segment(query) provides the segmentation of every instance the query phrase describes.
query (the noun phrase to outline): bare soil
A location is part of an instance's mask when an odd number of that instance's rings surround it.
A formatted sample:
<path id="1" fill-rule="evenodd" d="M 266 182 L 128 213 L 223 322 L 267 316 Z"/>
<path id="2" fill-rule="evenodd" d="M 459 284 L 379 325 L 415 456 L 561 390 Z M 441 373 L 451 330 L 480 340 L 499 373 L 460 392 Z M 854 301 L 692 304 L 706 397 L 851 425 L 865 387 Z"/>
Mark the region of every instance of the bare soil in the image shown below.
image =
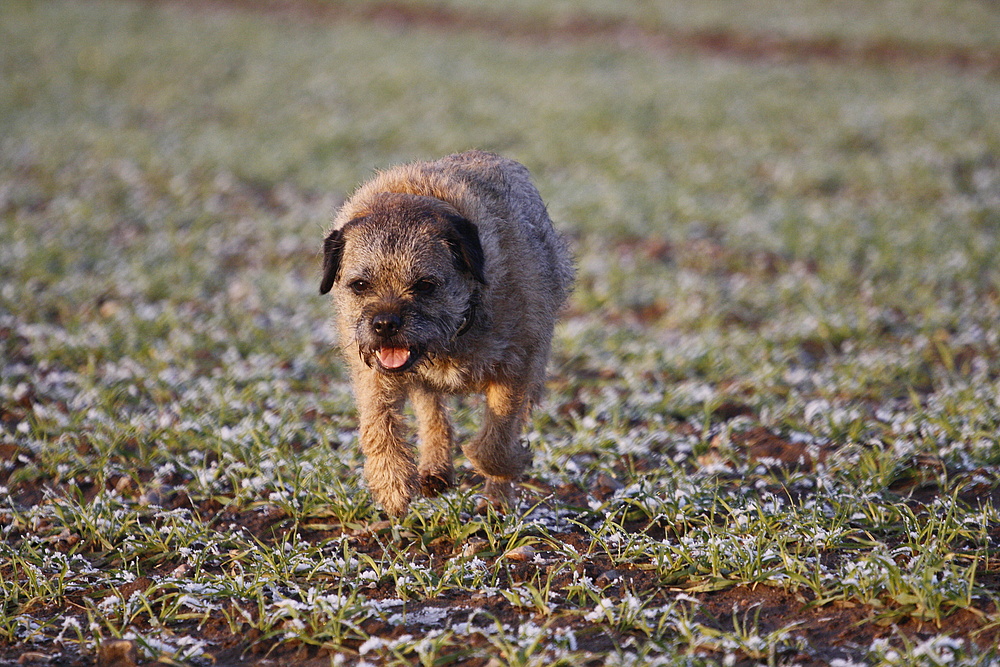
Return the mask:
<path id="1" fill-rule="evenodd" d="M 755 62 L 790 62 L 823 61 L 884 66 L 895 65 L 929 66 L 982 72 L 994 76 L 1000 73 L 1000 49 L 941 44 L 930 45 L 890 39 L 864 41 L 829 37 L 792 37 L 772 32 L 752 32 L 716 29 L 686 29 L 670 25 L 650 26 L 627 19 L 583 15 L 551 22 L 537 20 L 508 12 L 490 12 L 435 6 L 415 6 L 399 2 L 354 3 L 343 0 L 144 0 L 153 3 L 179 3 L 202 9 L 227 8 L 325 22 L 368 21 L 390 26 L 454 32 L 483 33 L 493 36 L 536 43 L 598 41 L 625 47 L 670 54 L 691 53 Z"/>

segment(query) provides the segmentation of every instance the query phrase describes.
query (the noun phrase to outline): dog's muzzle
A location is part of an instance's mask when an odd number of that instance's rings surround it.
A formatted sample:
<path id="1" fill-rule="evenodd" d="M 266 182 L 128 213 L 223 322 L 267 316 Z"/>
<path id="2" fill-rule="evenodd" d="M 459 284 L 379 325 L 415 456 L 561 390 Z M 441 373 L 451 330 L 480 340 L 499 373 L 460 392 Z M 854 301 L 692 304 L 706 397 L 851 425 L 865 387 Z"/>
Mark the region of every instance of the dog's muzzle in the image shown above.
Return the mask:
<path id="1" fill-rule="evenodd" d="M 420 354 L 416 349 L 406 344 L 400 335 L 403 327 L 402 317 L 396 312 L 379 312 L 370 317 L 370 329 L 377 341 L 366 354 L 362 349 L 362 358 L 370 366 L 375 366 L 378 370 L 388 373 L 401 373 L 410 369 L 419 360 Z"/>

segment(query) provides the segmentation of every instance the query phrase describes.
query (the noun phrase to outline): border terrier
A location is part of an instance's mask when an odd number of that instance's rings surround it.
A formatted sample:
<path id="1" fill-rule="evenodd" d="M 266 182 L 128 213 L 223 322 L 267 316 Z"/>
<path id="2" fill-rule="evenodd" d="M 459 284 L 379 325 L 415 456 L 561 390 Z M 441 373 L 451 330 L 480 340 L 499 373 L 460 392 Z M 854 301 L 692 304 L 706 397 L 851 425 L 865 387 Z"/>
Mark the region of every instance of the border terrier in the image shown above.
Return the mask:
<path id="1" fill-rule="evenodd" d="M 392 516 L 403 516 L 415 492 L 433 496 L 454 485 L 453 434 L 445 404 L 447 395 L 477 393 L 485 396 L 483 421 L 478 434 L 461 448 L 484 481 L 487 501 L 503 508 L 513 499 L 512 483 L 531 462 L 531 454 L 519 439 L 533 404 L 541 398 L 554 324 L 572 286 L 574 270 L 568 246 L 552 225 L 543 202 L 523 164 L 489 153 L 474 151 L 390 168 L 360 186 L 339 210 L 324 243 L 321 294 L 333 291 L 340 343 L 350 368 L 358 414 L 365 478 L 375 500 Z M 418 455 L 416 464 L 406 440 L 402 410 L 408 398 L 417 419 Z"/>

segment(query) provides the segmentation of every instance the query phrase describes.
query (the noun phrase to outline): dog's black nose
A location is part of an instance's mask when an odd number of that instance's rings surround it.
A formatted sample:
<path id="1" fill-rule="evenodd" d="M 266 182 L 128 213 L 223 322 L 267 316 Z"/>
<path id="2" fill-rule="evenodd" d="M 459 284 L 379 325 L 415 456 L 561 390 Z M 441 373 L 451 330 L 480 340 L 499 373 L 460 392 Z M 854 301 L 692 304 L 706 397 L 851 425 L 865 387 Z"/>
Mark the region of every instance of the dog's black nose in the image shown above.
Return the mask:
<path id="1" fill-rule="evenodd" d="M 396 334 L 402 326 L 402 320 L 397 314 L 391 313 L 378 313 L 372 319 L 372 327 L 376 334 L 383 338 L 388 338 Z"/>

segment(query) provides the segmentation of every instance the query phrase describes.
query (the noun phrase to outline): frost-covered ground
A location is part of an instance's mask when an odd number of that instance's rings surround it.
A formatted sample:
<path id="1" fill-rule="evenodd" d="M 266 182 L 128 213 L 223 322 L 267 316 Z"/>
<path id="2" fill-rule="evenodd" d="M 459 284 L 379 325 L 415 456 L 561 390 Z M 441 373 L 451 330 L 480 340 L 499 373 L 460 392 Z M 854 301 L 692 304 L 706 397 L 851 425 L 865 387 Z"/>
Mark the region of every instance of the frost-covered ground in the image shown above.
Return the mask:
<path id="1" fill-rule="evenodd" d="M 290 660 L 327 664 L 830 664 L 999 664 L 1000 440 L 1000 79 L 984 62 L 1000 61 L 1000 12 L 974 0 L 927 5 L 947 36 L 928 33 L 928 17 L 895 3 L 799 3 L 796 16 L 756 1 L 739 17 L 707 2 L 699 14 L 665 1 L 634 12 L 604 2 L 518 6 L 520 21 L 550 21 L 554 31 L 496 36 L 467 20 L 490 9 L 477 3 L 437 3 L 471 13 L 450 24 L 418 0 L 406 21 L 390 13 L 252 12 L 239 3 L 15 2 L 0 7 L 0 574 L 0 662 L 90 664 L 124 646 L 139 658 L 200 665 Z M 536 454 L 516 514 L 477 516 L 477 483 L 464 460 L 461 487 L 393 524 L 378 514 L 362 485 L 352 398 L 328 329 L 329 303 L 317 294 L 321 238 L 337 202 L 375 167 L 475 147 L 500 151 L 526 163 L 578 256 L 578 288 L 556 336 L 549 395 L 525 436 Z M 746 62 L 727 49 L 651 49 L 641 40 L 603 41 L 581 27 L 588 15 L 671 26 L 850 40 L 896 39 L 908 49 L 881 64 L 788 53 Z M 477 401 L 455 402 L 458 437 L 475 433 Z M 970 62 L 924 57 L 947 44 L 979 54 Z"/>

